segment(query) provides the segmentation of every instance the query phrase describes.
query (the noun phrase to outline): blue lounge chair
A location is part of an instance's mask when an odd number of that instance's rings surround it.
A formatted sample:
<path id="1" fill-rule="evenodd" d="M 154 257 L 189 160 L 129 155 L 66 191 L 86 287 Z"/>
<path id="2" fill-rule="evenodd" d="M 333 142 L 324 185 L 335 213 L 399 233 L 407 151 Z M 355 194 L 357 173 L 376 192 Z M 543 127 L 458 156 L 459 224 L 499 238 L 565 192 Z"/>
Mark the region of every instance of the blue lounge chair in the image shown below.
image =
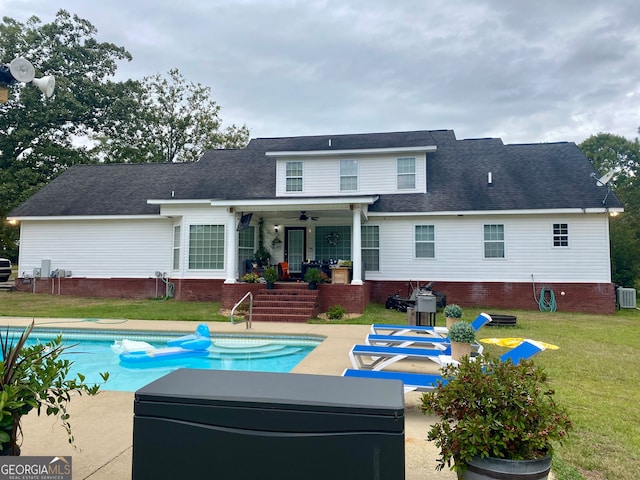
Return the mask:
<path id="1" fill-rule="evenodd" d="M 439 380 L 443 380 L 442 376 L 435 374 L 429 374 L 391 371 L 369 370 L 348 369 L 343 372 L 343 376 L 348 377 L 353 377 L 396 380 L 403 380 L 405 393 L 411 391 L 427 391 L 435 389 Z M 528 339 L 501 356 L 499 361 L 504 361 L 511 360 L 513 364 L 518 364 L 522 360 L 528 359 L 546 349 L 541 343 Z"/>
<path id="2" fill-rule="evenodd" d="M 378 324 L 372 324 L 371 329 L 372 334 L 402 335 L 413 334 L 411 333 L 424 334 L 439 337 L 446 337 L 448 334 L 448 329 L 445 327 L 402 325 Z M 491 322 L 491 316 L 486 313 L 482 313 L 470 323 L 476 332 L 483 326 L 490 322 Z"/>
<path id="3" fill-rule="evenodd" d="M 434 348 L 421 348 L 414 343 L 412 346 L 393 346 L 363 345 L 354 345 L 348 354 L 354 368 L 377 370 L 381 370 L 392 364 L 405 359 L 418 360 L 432 360 L 440 365 L 444 365 L 452 362 L 451 355 L 451 344 L 448 342 L 437 342 L 423 344 Z M 472 346 L 471 356 L 482 355 L 483 347 L 481 344 L 474 342 Z"/>

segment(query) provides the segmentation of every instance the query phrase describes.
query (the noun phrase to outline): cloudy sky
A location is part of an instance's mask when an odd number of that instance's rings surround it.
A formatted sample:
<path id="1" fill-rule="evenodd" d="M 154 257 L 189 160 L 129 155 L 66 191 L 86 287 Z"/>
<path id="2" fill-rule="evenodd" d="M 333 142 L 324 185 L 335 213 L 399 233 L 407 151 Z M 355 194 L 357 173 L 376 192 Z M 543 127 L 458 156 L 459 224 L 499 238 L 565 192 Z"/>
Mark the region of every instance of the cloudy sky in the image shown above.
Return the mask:
<path id="1" fill-rule="evenodd" d="M 622 0 L 317 0 L 0 0 L 0 14 L 23 22 L 33 14 L 48 23 L 60 7 L 89 21 L 98 29 L 98 38 L 126 48 L 133 56 L 133 62 L 120 64 L 117 79 L 139 78 L 177 68 L 187 80 L 209 86 L 225 123 L 246 124 L 254 137 L 376 132 L 428 129 L 454 129 L 458 138 L 500 137 L 507 143 L 578 141 L 603 131 L 635 139 L 640 122 L 640 11 L 635 0 Z"/>

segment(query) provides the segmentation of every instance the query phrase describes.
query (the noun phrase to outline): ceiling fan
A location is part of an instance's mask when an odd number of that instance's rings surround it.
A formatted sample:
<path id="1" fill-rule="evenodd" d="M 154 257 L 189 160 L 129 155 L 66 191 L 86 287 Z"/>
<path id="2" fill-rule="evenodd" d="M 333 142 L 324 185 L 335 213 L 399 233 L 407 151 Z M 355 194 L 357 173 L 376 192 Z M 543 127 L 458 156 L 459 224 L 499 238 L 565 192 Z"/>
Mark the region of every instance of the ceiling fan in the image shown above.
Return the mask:
<path id="1" fill-rule="evenodd" d="M 297 217 L 293 217 L 291 218 L 296 218 L 300 221 L 309 221 L 307 220 L 317 221 L 319 217 L 315 216 L 308 216 L 306 213 L 306 211 L 301 211 L 299 216 Z"/>

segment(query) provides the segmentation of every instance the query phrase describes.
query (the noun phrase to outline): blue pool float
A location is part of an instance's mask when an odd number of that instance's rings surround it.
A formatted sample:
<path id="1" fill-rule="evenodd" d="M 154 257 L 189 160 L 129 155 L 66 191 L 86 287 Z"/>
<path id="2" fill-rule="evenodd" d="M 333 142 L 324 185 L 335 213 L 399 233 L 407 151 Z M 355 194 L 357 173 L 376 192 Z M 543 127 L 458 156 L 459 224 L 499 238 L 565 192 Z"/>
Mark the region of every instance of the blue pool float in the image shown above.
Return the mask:
<path id="1" fill-rule="evenodd" d="M 120 362 L 124 364 L 147 364 L 162 361 L 184 358 L 206 356 L 209 354 L 208 349 L 211 343 L 208 326 L 204 324 L 200 324 L 197 328 L 195 334 L 186 335 L 169 341 L 167 347 L 124 352 L 119 355 Z"/>

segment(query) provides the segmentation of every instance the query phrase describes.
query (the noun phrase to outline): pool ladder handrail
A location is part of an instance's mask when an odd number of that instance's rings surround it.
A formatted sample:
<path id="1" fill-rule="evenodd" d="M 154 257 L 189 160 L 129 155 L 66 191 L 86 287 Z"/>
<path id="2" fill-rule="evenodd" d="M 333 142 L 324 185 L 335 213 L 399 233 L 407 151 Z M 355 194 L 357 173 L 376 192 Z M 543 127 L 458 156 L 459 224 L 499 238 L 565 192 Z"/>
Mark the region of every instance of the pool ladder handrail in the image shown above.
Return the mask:
<path id="1" fill-rule="evenodd" d="M 238 306 L 244 302 L 247 297 L 250 297 L 249 304 L 248 321 L 246 315 L 244 320 L 246 323 L 246 329 L 252 329 L 252 315 L 253 295 L 251 291 L 249 291 L 235 304 L 231 311 L 230 316 L 230 320 L 232 324 L 237 324 L 234 320 L 234 313 Z"/>

